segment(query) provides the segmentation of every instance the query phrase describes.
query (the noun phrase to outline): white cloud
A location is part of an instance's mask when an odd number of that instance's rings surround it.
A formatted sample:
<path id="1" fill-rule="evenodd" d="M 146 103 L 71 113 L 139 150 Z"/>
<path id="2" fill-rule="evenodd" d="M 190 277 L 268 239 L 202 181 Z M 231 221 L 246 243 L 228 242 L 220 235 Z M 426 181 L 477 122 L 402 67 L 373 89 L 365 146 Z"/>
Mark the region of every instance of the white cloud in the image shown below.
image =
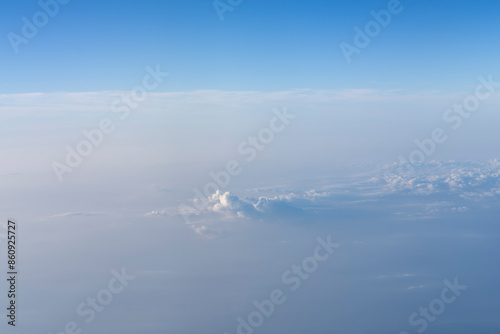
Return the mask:
<path id="1" fill-rule="evenodd" d="M 417 286 L 411 286 L 407 288 L 407 290 L 411 290 L 424 288 L 424 285 L 419 285 Z"/>
<path id="2" fill-rule="evenodd" d="M 380 275 L 379 278 L 382 279 L 402 278 L 410 277 L 414 277 L 415 275 L 416 274 L 403 273 L 405 274 L 401 274 L 385 275 Z"/>
<path id="3" fill-rule="evenodd" d="M 382 184 L 386 183 L 393 192 L 410 192 L 419 195 L 428 195 L 436 193 L 450 193 L 475 194 L 478 196 L 493 196 L 499 193 L 500 187 L 500 164 L 496 158 L 486 162 L 473 161 L 463 162 L 450 161 L 446 162 L 434 161 L 415 167 L 415 173 L 408 175 L 401 175 L 398 171 L 400 165 L 396 163 L 386 167 L 384 171 L 385 175 L 380 175 L 371 179 L 373 182 Z"/>
<path id="4" fill-rule="evenodd" d="M 452 161 L 444 162 L 434 161 L 417 168 L 415 174 L 408 177 L 393 175 L 388 179 L 385 171 L 393 169 L 394 164 L 370 173 L 360 173 L 348 182 L 331 180 L 320 178 L 310 183 L 314 188 L 306 190 L 283 186 L 252 189 L 242 192 L 250 195 L 246 196 L 227 191 L 217 191 L 203 200 L 194 200 L 190 206 L 186 205 L 175 208 L 167 208 L 148 212 L 145 216 L 169 216 L 173 217 L 189 216 L 188 224 L 198 234 L 211 237 L 220 236 L 228 231 L 223 224 L 233 224 L 238 222 L 269 221 L 291 221 L 296 218 L 307 221 L 313 221 L 317 218 L 332 221 L 354 216 L 370 218 L 374 214 L 383 212 L 391 214 L 397 219 L 430 219 L 447 215 L 458 215 L 467 213 L 478 205 L 484 205 L 486 200 L 494 200 L 500 193 L 500 164 L 497 159 L 484 162 L 460 162 Z"/>
<path id="5" fill-rule="evenodd" d="M 243 105 L 260 104 L 264 102 L 275 103 L 289 103 L 295 105 L 305 104 L 312 105 L 323 104 L 338 101 L 369 102 L 374 101 L 420 101 L 424 99 L 433 100 L 443 100 L 456 99 L 460 94 L 449 95 L 432 92 L 408 93 L 398 89 L 371 89 L 350 89 L 328 90 L 302 89 L 269 92 L 259 91 L 235 91 L 205 90 L 170 92 L 149 92 L 147 101 L 142 104 L 155 107 L 148 110 L 154 113 L 168 109 L 172 110 L 189 108 L 195 105 L 205 104 L 210 105 L 221 104 L 230 107 L 237 105 Z M 102 91 L 100 92 L 56 92 L 44 93 L 40 92 L 12 94 L 0 94 L 0 119 L 30 115 L 35 112 L 40 116 L 40 111 L 44 111 L 43 116 L 49 118 L 64 112 L 108 110 L 113 100 L 131 92 L 127 91 Z M 157 109 L 158 105 L 164 108 Z"/>
<path id="6" fill-rule="evenodd" d="M 80 212 L 67 212 L 65 213 L 55 214 L 45 218 L 45 220 L 61 218 L 74 217 L 84 217 L 101 215 L 102 213 L 81 212 Z"/>

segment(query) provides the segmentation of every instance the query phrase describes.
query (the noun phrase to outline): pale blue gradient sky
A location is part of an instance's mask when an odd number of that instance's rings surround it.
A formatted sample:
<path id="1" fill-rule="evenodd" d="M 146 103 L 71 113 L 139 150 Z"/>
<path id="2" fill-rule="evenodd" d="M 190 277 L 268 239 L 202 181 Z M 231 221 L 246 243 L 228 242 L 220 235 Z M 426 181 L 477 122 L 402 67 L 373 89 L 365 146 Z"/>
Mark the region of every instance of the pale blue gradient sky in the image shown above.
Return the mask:
<path id="1" fill-rule="evenodd" d="M 442 118 L 447 109 L 475 93 L 479 75 L 499 81 L 498 13 L 500 6 L 497 1 L 400 1 L 404 9 L 349 65 L 338 46 L 342 42 L 352 43 L 354 28 L 370 21 L 370 11 L 386 9 L 387 1 L 244 1 L 221 21 L 210 1 L 171 0 L 167 1 L 71 1 L 16 54 L 12 49 L 6 34 L 21 31 L 23 16 L 30 17 L 40 9 L 36 2 L 7 0 L 0 3 L 0 177 L 0 249 L 5 250 L 4 223 L 9 216 L 19 221 L 20 274 L 19 327 L 12 331 L 2 320 L 0 333 L 59 333 L 68 321 L 76 321 L 87 334 L 236 333 L 237 318 L 254 311 L 253 301 L 265 299 L 274 288 L 289 289 L 282 281 L 283 272 L 312 254 L 318 237 L 330 236 L 342 247 L 312 275 L 256 333 L 361 334 L 417 333 L 407 317 L 440 296 L 444 279 L 457 279 L 469 289 L 427 328 L 426 334 L 499 332 L 497 280 L 500 230 L 498 224 L 500 188 L 498 91 L 486 98 L 457 131 Z M 74 148 L 85 138 L 81 131 L 95 129 L 104 118 L 112 119 L 115 128 L 60 184 L 51 164 L 65 161 L 67 145 Z M 86 326 L 75 307 L 107 286 L 113 270 L 124 268 L 137 278 Z M 147 66 L 157 66 L 171 74 L 123 121 L 112 109 L 113 101 L 143 82 Z M 231 159 L 239 162 L 243 170 L 185 222 L 178 205 L 195 206 L 194 193 L 212 181 L 210 172 L 220 172 Z M 396 161 L 417 148 L 414 141 L 426 139 L 435 128 L 444 128 L 449 138 L 410 176 L 399 175 Z M 270 125 L 274 109 L 284 109 L 296 116 L 250 163 L 237 147 Z M 6 291 L 6 280 L 1 280 L 0 291 Z"/>

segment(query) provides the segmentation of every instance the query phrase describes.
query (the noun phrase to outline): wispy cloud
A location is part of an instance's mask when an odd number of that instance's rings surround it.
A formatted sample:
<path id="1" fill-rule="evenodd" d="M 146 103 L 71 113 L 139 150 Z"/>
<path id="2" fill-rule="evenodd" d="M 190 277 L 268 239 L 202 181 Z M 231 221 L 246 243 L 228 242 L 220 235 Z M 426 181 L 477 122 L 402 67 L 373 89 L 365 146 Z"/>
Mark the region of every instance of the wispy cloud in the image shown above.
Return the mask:
<path id="1" fill-rule="evenodd" d="M 414 93 L 406 92 L 400 89 L 367 89 L 348 89 L 330 90 L 300 89 L 281 91 L 238 91 L 204 90 L 169 92 L 151 92 L 148 96 L 148 101 L 145 101 L 143 110 L 147 110 L 149 106 L 156 107 L 161 106 L 166 107 L 187 109 L 194 106 L 218 104 L 222 103 L 227 106 L 260 104 L 264 102 L 283 104 L 301 105 L 302 104 L 315 105 L 338 101 L 368 102 L 373 101 L 414 101 L 426 99 L 431 100 L 447 100 L 458 97 L 461 93 L 451 94 L 432 92 L 420 92 Z M 113 100 L 129 92 L 123 91 L 102 91 L 100 92 L 43 92 L 8 94 L 0 94 L 0 111 L 2 111 L 2 118 L 15 116 L 20 117 L 28 115 L 36 109 L 40 117 L 40 111 L 44 111 L 43 117 L 52 117 L 64 112 L 108 110 Z M 151 108 L 149 112 L 158 112 L 157 108 Z"/>
<path id="2" fill-rule="evenodd" d="M 48 217 L 42 218 L 42 220 L 60 219 L 64 218 L 75 217 L 83 217 L 96 216 L 103 215 L 103 213 L 83 212 L 64 212 L 66 213 L 55 214 Z"/>

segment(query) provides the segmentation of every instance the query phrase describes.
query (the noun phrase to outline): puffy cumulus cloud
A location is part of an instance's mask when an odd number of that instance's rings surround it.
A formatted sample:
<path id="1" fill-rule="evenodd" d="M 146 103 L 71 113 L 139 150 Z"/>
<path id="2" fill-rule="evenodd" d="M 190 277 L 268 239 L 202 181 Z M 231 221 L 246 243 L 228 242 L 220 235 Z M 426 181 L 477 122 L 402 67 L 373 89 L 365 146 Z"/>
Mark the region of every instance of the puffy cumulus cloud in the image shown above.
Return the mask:
<path id="1" fill-rule="evenodd" d="M 229 192 L 222 192 L 218 190 L 208 198 L 208 202 L 206 207 L 206 211 L 220 214 L 228 218 L 243 218 L 256 215 L 258 211 L 255 204 L 245 200 L 240 199 L 239 197 Z M 197 200 L 200 202 L 202 200 Z"/>
<path id="2" fill-rule="evenodd" d="M 197 199 L 193 200 L 193 206 L 183 205 L 176 208 L 169 208 L 151 211 L 145 214 L 145 216 L 197 216 L 202 218 L 215 215 L 220 219 L 232 220 L 242 218 L 263 218 L 277 216 L 286 216 L 300 214 L 304 210 L 296 206 L 301 200 L 312 201 L 317 197 L 325 197 L 327 193 L 318 193 L 314 191 L 309 191 L 302 194 L 291 193 L 278 195 L 272 197 L 260 196 L 256 198 L 242 198 L 230 192 L 223 192 L 218 190 L 205 199 Z"/>
<path id="3" fill-rule="evenodd" d="M 275 219 L 284 218 L 288 218 L 304 214 L 305 209 L 313 203 L 317 202 L 317 198 L 326 198 L 332 193 L 326 192 L 318 192 L 315 190 L 301 192 L 297 191 L 278 194 L 273 196 L 265 195 L 253 197 L 246 197 L 242 198 L 229 192 L 224 192 L 218 191 L 208 198 L 208 205 L 206 205 L 205 213 L 217 213 L 231 219 L 238 218 L 256 218 L 260 219 L 271 218 Z"/>
<path id="4" fill-rule="evenodd" d="M 246 190 L 242 192 L 245 196 L 227 191 L 217 191 L 204 199 L 195 199 L 188 205 L 147 212 L 148 217 L 161 216 L 181 217 L 197 234 L 210 237 L 225 235 L 240 222 L 263 222 L 332 221 L 349 218 L 371 219 L 379 214 L 387 219 L 421 220 L 452 215 L 468 214 L 479 208 L 492 207 L 500 191 L 500 163 L 497 159 L 484 162 L 458 162 L 454 161 L 442 162 L 433 161 L 417 167 L 412 175 L 402 175 L 388 172 L 397 170 L 399 166 L 395 164 L 354 175 L 347 179 L 332 178 L 328 179 L 323 177 L 309 183 L 309 191 L 291 186 L 270 187 Z"/>
<path id="5" fill-rule="evenodd" d="M 303 212 L 303 209 L 294 205 L 297 200 L 312 199 L 322 195 L 313 191 L 308 192 L 301 194 L 290 193 L 278 195 L 272 197 L 260 196 L 256 198 L 240 197 L 230 192 L 223 192 L 218 190 L 204 200 L 198 199 L 193 200 L 193 206 L 183 205 L 176 208 L 168 208 L 160 210 L 154 210 L 145 214 L 146 217 L 180 216 L 185 218 L 185 223 L 191 227 L 198 234 L 210 238 L 222 236 L 228 234 L 227 230 L 222 226 L 239 221 L 247 221 L 253 219 L 261 221 L 269 219 L 277 220 L 300 216 Z"/>
<path id="6" fill-rule="evenodd" d="M 229 220 L 241 218 L 263 218 L 275 216 L 288 216 L 291 214 L 299 214 L 303 210 L 291 204 L 298 199 L 308 198 L 310 195 L 301 195 L 292 193 L 279 195 L 272 197 L 261 196 L 257 198 L 242 198 L 230 192 L 223 192 L 218 190 L 205 200 L 198 199 L 194 200 L 194 208 L 186 206 L 181 206 L 176 212 L 181 215 L 192 214 L 199 216 L 215 214 L 220 218 Z M 172 212 L 168 210 L 163 210 L 159 212 L 162 216 L 164 212 Z M 150 215 L 159 211 L 154 211 L 146 215 Z"/>
<path id="7" fill-rule="evenodd" d="M 434 161 L 413 167 L 413 171 L 408 171 L 408 164 L 397 163 L 384 167 L 381 175 L 376 176 L 371 179 L 372 182 L 386 185 L 386 190 L 393 192 L 401 192 L 412 193 L 418 195 L 428 195 L 438 193 L 444 193 L 464 195 L 471 198 L 487 196 L 491 197 L 500 194 L 500 162 L 496 159 L 485 162 L 471 161 L 462 162 L 450 161 L 446 162 Z"/>

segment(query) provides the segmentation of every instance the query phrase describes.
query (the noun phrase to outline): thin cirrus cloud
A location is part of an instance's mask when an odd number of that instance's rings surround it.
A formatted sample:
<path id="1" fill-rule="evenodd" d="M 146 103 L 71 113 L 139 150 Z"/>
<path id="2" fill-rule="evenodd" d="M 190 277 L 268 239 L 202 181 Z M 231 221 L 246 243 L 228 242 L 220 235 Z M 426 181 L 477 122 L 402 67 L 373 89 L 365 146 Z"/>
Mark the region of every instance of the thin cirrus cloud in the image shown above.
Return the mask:
<path id="1" fill-rule="evenodd" d="M 297 89 L 293 90 L 268 92 L 260 91 L 236 91 L 204 90 L 172 92 L 149 92 L 145 104 L 161 104 L 167 107 L 185 107 L 191 104 L 204 103 L 220 103 L 232 105 L 236 104 L 243 105 L 249 103 L 276 102 L 317 104 L 338 101 L 368 101 L 434 99 L 449 99 L 460 95 L 458 94 L 440 94 L 436 92 L 423 92 L 413 93 L 405 92 L 399 89 L 353 89 L 331 90 Z M 28 112 L 34 109 L 46 111 L 92 111 L 109 108 L 114 99 L 131 92 L 127 91 L 103 91 L 99 92 L 44 92 L 9 94 L 0 94 L 0 111 L 11 112 Z"/>
<path id="2" fill-rule="evenodd" d="M 99 216 L 103 215 L 103 213 L 85 212 L 64 212 L 66 213 L 61 213 L 52 215 L 47 217 L 41 218 L 41 220 L 50 221 L 56 219 L 74 218 L 77 217 L 86 217 Z"/>

